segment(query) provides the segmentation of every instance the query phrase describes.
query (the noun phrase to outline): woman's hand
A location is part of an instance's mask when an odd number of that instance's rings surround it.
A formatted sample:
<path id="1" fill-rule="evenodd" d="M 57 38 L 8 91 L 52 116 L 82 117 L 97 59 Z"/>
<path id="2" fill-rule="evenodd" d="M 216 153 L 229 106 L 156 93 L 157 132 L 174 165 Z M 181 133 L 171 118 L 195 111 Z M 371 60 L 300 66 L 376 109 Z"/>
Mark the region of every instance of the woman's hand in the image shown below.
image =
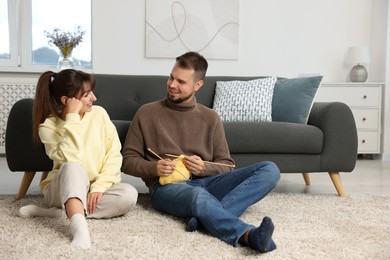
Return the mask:
<path id="1" fill-rule="evenodd" d="M 103 194 L 102 192 L 92 192 L 94 193 L 89 193 L 87 197 L 87 210 L 89 214 L 93 214 L 95 211 L 102 198 Z"/>
<path id="2" fill-rule="evenodd" d="M 65 101 L 65 106 L 64 110 L 65 114 L 70 113 L 75 113 L 79 114 L 80 110 L 82 109 L 83 103 L 79 100 L 74 97 L 72 98 L 66 98 Z"/>

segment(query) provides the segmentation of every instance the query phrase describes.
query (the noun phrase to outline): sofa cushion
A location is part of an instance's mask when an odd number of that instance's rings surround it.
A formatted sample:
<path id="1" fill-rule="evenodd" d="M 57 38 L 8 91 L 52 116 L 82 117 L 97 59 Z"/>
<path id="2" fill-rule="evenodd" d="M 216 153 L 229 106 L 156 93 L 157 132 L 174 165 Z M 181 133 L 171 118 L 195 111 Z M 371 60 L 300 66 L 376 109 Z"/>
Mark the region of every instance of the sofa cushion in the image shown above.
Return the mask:
<path id="1" fill-rule="evenodd" d="M 319 128 L 309 125 L 292 123 L 274 122 L 223 122 L 224 127 L 227 140 L 231 154 L 254 154 L 258 153 L 271 154 L 320 154 L 322 150 L 323 133 Z M 123 146 L 128 130 L 132 121 L 118 120 L 112 120 L 117 129 L 120 140 Z"/>
<path id="2" fill-rule="evenodd" d="M 236 154 L 244 153 L 249 154 L 261 153 L 270 154 L 320 154 L 323 147 L 323 132 L 315 126 L 303 124 L 282 122 L 223 122 L 224 128 L 229 147 L 231 153 Z"/>
<path id="3" fill-rule="evenodd" d="M 268 77 L 259 79 L 244 81 L 237 80 L 233 81 L 217 81 L 216 84 L 215 96 L 213 108 L 220 116 L 222 121 L 272 121 L 272 99 L 274 86 L 276 81 L 276 77 Z"/>
<path id="4" fill-rule="evenodd" d="M 284 79 L 279 79 L 275 84 L 274 93 L 272 103 L 272 121 L 292 122 L 306 124 L 314 99 L 316 93 L 322 79 L 322 76 L 315 76 L 315 77 Z"/>

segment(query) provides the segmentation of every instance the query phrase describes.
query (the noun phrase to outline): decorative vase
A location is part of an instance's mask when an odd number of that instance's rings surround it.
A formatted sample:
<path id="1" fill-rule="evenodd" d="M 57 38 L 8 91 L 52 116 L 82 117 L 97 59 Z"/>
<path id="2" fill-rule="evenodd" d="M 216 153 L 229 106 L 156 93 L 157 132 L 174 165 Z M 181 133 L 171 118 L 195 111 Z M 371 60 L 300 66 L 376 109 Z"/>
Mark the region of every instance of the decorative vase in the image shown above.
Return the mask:
<path id="1" fill-rule="evenodd" d="M 359 64 L 355 65 L 350 72 L 350 78 L 351 82 L 364 82 L 366 81 L 368 77 L 368 73 L 366 68 L 363 66 Z"/>
<path id="2" fill-rule="evenodd" d="M 58 64 L 58 68 L 62 70 L 63 69 L 75 68 L 74 67 L 73 58 L 71 57 L 64 57 L 60 56 L 59 59 Z"/>
<path id="3" fill-rule="evenodd" d="M 58 68 L 62 70 L 63 69 L 75 68 L 74 67 L 74 65 L 72 55 L 73 47 L 69 45 L 62 48 L 58 48 L 60 49 L 60 54 L 61 54 L 58 61 Z"/>

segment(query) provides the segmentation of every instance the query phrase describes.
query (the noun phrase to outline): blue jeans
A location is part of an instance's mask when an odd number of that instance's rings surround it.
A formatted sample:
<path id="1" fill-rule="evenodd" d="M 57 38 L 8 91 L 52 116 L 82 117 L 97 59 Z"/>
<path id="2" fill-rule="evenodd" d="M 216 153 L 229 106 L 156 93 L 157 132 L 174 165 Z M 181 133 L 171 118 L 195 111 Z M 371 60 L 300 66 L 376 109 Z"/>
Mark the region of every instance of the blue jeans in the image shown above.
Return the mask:
<path id="1" fill-rule="evenodd" d="M 151 193 L 152 205 L 157 210 L 180 218 L 196 217 L 210 234 L 234 246 L 237 246 L 239 238 L 247 231 L 255 226 L 244 223 L 239 217 L 246 209 L 266 196 L 276 185 L 280 178 L 280 172 L 277 166 L 273 162 L 265 161 L 218 175 L 196 178 L 186 182 L 164 185 L 156 184 Z"/>

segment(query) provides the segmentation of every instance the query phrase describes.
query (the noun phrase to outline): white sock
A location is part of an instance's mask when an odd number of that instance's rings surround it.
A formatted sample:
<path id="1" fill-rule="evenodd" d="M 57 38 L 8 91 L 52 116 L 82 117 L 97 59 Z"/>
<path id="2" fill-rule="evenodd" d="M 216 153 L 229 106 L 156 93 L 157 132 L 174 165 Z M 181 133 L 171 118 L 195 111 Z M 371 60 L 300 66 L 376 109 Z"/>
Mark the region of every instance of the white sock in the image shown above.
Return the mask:
<path id="1" fill-rule="evenodd" d="M 90 247 L 91 246 L 91 242 L 90 237 L 88 226 L 85 216 L 81 214 L 74 214 L 70 219 L 71 223 L 70 224 L 71 228 L 71 232 L 73 236 L 73 238 L 70 244 L 71 246 L 80 247 L 84 249 L 86 249 Z"/>
<path id="2" fill-rule="evenodd" d="M 62 209 L 53 207 L 54 208 L 44 208 L 34 205 L 28 205 L 21 207 L 19 210 L 19 216 L 24 217 L 22 218 L 37 217 L 61 217 L 62 215 L 63 210 Z"/>

